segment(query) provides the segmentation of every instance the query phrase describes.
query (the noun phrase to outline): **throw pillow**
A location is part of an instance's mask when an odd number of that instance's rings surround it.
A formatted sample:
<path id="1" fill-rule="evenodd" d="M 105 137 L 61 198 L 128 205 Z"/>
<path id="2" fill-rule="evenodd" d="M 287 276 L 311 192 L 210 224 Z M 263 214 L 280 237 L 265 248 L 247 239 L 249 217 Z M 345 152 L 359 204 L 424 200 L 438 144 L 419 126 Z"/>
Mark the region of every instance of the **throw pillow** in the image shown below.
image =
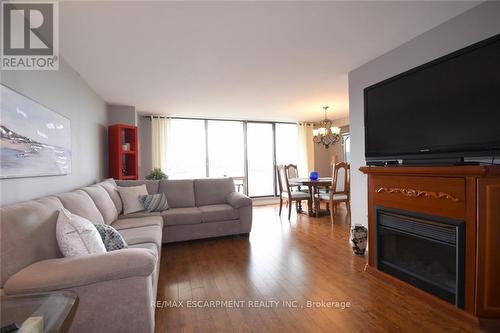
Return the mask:
<path id="1" fill-rule="evenodd" d="M 144 210 L 144 206 L 142 204 L 139 200 L 140 195 L 148 195 L 147 189 L 145 184 L 139 186 L 123 187 L 118 187 L 118 191 L 122 200 L 123 206 L 123 210 L 124 214 L 128 214 Z"/>
<path id="2" fill-rule="evenodd" d="M 149 212 L 159 212 L 170 209 L 168 204 L 166 195 L 163 193 L 157 193 L 159 194 L 147 195 L 143 195 L 139 197 L 139 199 L 143 205 L 144 208 Z"/>
<path id="3" fill-rule="evenodd" d="M 84 218 L 74 214 L 64 208 L 60 209 L 56 225 L 56 237 L 61 253 L 66 257 L 78 256 L 96 253 L 105 253 L 106 249 L 98 231 L 90 221 Z"/>
<path id="4" fill-rule="evenodd" d="M 112 226 L 104 224 L 94 224 L 95 227 L 99 233 L 102 240 L 107 251 L 112 251 L 127 248 L 128 246 L 121 234 L 114 228 Z"/>

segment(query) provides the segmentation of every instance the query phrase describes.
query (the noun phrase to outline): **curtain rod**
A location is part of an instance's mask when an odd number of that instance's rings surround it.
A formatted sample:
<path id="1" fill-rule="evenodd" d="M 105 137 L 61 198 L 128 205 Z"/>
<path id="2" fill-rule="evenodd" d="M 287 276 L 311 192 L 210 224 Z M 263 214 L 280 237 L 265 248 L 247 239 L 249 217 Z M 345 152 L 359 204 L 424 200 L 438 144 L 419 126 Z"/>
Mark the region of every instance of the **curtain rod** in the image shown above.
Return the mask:
<path id="1" fill-rule="evenodd" d="M 272 121 L 265 121 L 253 120 L 231 119 L 225 119 L 209 118 L 205 118 L 183 117 L 174 117 L 163 115 L 143 115 L 141 116 L 148 119 L 157 118 L 178 119 L 195 120 L 199 120 L 220 121 L 234 121 L 241 122 L 262 123 L 269 123 L 290 124 L 299 124 L 298 122 L 294 122 Z"/>

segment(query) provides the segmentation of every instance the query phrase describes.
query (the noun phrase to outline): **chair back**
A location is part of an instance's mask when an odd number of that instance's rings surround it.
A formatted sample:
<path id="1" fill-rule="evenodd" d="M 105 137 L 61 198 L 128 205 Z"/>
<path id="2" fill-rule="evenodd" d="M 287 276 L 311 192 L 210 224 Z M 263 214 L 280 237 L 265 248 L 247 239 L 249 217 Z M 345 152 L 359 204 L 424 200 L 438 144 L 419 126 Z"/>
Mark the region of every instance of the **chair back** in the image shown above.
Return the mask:
<path id="1" fill-rule="evenodd" d="M 291 195 L 290 191 L 291 192 L 287 175 L 285 166 L 283 165 L 279 165 L 275 168 L 277 169 L 277 174 L 278 184 L 280 192 L 280 196 L 282 192 L 286 192 L 290 195 Z"/>
<path id="2" fill-rule="evenodd" d="M 339 194 L 345 194 L 349 196 L 350 188 L 350 165 L 344 162 L 340 162 L 335 164 L 333 171 L 332 184 L 332 193 Z"/>
<path id="3" fill-rule="evenodd" d="M 290 165 L 286 165 L 285 168 L 288 179 L 297 178 L 299 178 L 297 165 L 295 164 L 288 164 Z"/>

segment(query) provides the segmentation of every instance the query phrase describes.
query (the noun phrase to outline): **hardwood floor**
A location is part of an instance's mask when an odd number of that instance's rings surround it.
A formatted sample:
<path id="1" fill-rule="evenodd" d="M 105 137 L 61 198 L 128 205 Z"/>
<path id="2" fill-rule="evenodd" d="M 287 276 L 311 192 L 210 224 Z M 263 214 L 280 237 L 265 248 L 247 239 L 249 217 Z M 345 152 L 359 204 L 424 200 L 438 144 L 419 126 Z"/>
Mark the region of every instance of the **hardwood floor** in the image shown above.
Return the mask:
<path id="1" fill-rule="evenodd" d="M 348 242 L 348 229 L 345 209 L 341 208 L 333 226 L 329 217 L 313 218 L 293 213 L 291 221 L 286 220 L 286 213 L 279 219 L 277 206 L 254 207 L 253 229 L 249 238 L 235 237 L 170 244 L 163 247 L 156 314 L 156 332 L 356 332 L 478 332 L 472 326 L 442 312 L 437 308 L 365 272 L 366 258 L 353 255 Z M 195 305 L 203 306 L 211 304 L 200 303 L 188 304 L 188 300 L 207 301 L 235 301 L 229 307 L 214 303 L 215 307 L 188 307 Z M 308 307 L 308 301 L 321 302 L 336 302 L 329 305 L 318 303 L 318 307 Z"/>

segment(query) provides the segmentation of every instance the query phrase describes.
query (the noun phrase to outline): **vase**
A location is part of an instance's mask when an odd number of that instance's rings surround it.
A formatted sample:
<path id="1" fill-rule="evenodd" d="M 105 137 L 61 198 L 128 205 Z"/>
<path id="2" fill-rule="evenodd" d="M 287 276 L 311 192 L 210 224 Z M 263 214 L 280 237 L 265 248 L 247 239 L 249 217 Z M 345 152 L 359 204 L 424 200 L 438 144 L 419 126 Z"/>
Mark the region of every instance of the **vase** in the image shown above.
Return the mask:
<path id="1" fill-rule="evenodd" d="M 310 180 L 314 181 L 318 180 L 319 176 L 319 173 L 316 171 L 311 171 L 310 174 L 309 179 L 310 177 Z"/>
<path id="2" fill-rule="evenodd" d="M 354 254 L 359 255 L 364 255 L 366 250 L 367 244 L 367 238 L 368 234 L 367 229 L 364 225 L 357 224 L 352 227 L 351 232 L 351 236 L 350 238 L 352 247 Z"/>

